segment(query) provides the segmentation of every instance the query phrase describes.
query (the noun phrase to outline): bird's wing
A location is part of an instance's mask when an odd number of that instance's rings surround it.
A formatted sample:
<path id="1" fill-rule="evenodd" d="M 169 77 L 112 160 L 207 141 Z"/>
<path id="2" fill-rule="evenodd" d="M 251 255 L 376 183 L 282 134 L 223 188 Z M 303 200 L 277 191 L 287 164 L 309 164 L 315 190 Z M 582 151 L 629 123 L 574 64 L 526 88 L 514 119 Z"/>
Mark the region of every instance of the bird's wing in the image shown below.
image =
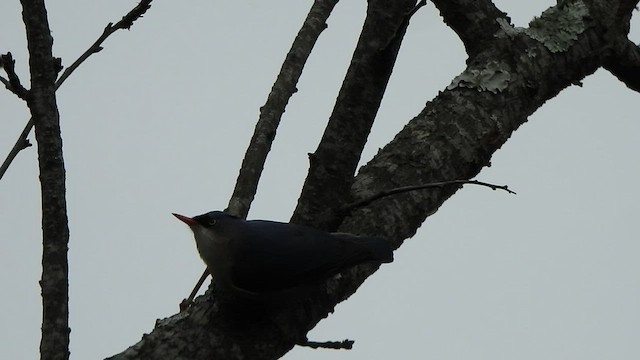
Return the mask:
<path id="1" fill-rule="evenodd" d="M 270 292 L 299 286 L 315 282 L 335 274 L 353 265 L 367 261 L 378 260 L 366 246 L 345 236 L 337 236 L 310 228 L 289 224 L 265 221 L 248 221 L 242 232 L 242 241 L 233 245 L 236 259 L 231 269 L 231 280 L 236 287 L 253 292 Z"/>

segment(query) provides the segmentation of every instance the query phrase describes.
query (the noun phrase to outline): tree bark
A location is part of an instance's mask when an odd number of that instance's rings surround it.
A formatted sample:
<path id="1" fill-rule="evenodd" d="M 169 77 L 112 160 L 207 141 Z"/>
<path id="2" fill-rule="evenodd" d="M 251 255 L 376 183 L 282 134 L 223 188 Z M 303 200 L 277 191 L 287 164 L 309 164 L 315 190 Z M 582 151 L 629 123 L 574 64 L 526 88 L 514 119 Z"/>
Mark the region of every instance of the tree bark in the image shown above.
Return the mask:
<path id="1" fill-rule="evenodd" d="M 285 59 L 280 72 L 264 106 L 260 110 L 260 116 L 257 122 L 255 130 L 243 160 L 233 193 L 226 211 L 241 218 L 246 218 L 255 195 L 266 159 L 276 135 L 276 131 L 289 100 L 297 90 L 296 86 L 304 68 L 306 62 L 317 40 L 322 32 L 327 27 L 326 20 L 339 0 L 316 0 L 293 43 L 291 48 Z"/>
<path id="2" fill-rule="evenodd" d="M 65 174 L 58 112 L 55 93 L 55 82 L 59 65 L 52 54 L 53 39 L 51 37 L 44 0 L 21 0 L 30 58 L 29 63 L 31 78 L 31 87 L 28 98 L 28 104 L 33 119 L 38 150 L 42 203 L 42 227 L 43 237 L 42 276 L 40 283 L 42 292 L 43 310 L 42 335 L 40 350 L 42 359 L 63 360 L 69 358 L 68 293 L 68 261 L 67 257 L 69 236 L 65 192 Z"/>
<path id="3" fill-rule="evenodd" d="M 335 231 L 341 220 L 340 208 L 348 202 L 349 189 L 356 169 L 392 72 L 408 24 L 412 9 L 416 4 L 415 0 L 390 1 L 382 0 L 369 0 L 366 19 L 349 67 L 327 126 L 317 150 L 313 154 L 309 154 L 310 168 L 294 213 L 290 222 L 314 226 L 327 231 Z"/>

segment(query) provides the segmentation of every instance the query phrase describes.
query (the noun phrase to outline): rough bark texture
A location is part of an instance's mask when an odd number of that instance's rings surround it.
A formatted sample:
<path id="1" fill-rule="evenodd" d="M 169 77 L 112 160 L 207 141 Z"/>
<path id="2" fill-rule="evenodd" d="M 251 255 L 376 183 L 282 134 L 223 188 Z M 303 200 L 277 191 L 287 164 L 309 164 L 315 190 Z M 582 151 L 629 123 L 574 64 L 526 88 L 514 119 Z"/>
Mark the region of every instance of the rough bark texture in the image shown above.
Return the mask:
<path id="1" fill-rule="evenodd" d="M 35 126 L 35 133 L 38 146 L 38 154 L 42 200 L 42 227 L 43 235 L 42 278 L 40 282 L 43 301 L 42 337 L 40 347 L 41 359 L 53 359 L 60 360 L 69 358 L 68 295 L 68 266 L 67 255 L 69 234 L 67 219 L 65 192 L 65 172 L 62 151 L 62 142 L 55 93 L 55 83 L 58 65 L 52 54 L 52 46 L 53 40 L 50 33 L 45 6 L 43 0 L 22 0 L 23 14 L 30 56 L 29 63 L 31 78 L 31 86 L 28 103 Z"/>
<path id="2" fill-rule="evenodd" d="M 329 231 L 335 231 L 341 218 L 339 210 L 348 200 L 349 189 L 362 152 L 384 94 L 408 24 L 408 17 L 415 4 L 414 0 L 391 1 L 379 0 L 370 0 L 364 25 L 357 45 L 324 134 L 316 151 L 309 155 L 310 169 L 291 222 L 314 226 Z"/>
<path id="3" fill-rule="evenodd" d="M 260 116 L 243 161 L 233 194 L 226 211 L 239 217 L 246 218 L 248 212 L 257 190 L 259 180 L 269 151 L 276 135 L 276 131 L 289 100 L 297 90 L 296 85 L 302 73 L 305 64 L 315 44 L 321 33 L 327 26 L 326 21 L 338 0 L 316 0 L 292 45 L 291 49 L 287 55 L 277 79 L 273 86 L 265 104 L 260 110 Z"/>
<path id="4" fill-rule="evenodd" d="M 618 47 L 626 38 L 625 25 L 620 23 L 632 9 L 628 1 L 609 1 L 605 2 L 561 1 L 559 5 L 546 11 L 526 28 L 512 28 L 504 17 L 495 18 L 500 29 L 491 24 L 477 31 L 491 32 L 491 40 L 468 63 L 468 68 L 434 99 L 386 146 L 359 172 L 349 191 L 353 199 L 365 198 L 384 189 L 450 179 L 469 179 L 490 163 L 491 156 L 534 111 L 565 88 L 615 60 L 621 52 Z M 376 268 L 359 266 L 317 288 L 314 294 L 303 301 L 267 311 L 255 310 L 263 317 L 249 325 L 210 290 L 185 312 L 160 321 L 153 332 L 113 359 L 276 359 L 304 338 L 307 331 L 331 312 L 334 306 L 351 295 Z M 420 191 L 386 197 L 354 211 L 338 226 L 341 231 L 387 237 L 397 248 L 407 238 L 412 236 L 428 215 L 434 212 L 458 188 L 454 187 Z M 327 172 L 323 176 L 329 186 L 346 178 L 350 169 L 340 164 L 343 173 L 338 177 Z M 352 126 L 348 122 L 349 127 L 328 129 L 324 141 L 331 142 Z M 315 221 L 305 217 L 305 222 L 318 226 L 326 226 L 324 219 Z M 350 113 L 359 116 L 364 112 L 356 102 L 350 104 L 359 108 Z M 322 214 L 323 208 L 311 208 L 309 214 Z"/>
<path id="5" fill-rule="evenodd" d="M 609 71 L 629 88 L 637 92 L 640 92 L 640 47 L 627 39 L 626 43 L 619 48 L 619 52 L 609 61 L 605 64 L 605 68 Z"/>
<path id="6" fill-rule="evenodd" d="M 496 8 L 492 1 L 488 0 L 431 0 L 438 9 L 446 24 L 459 36 L 463 43 L 469 58 L 473 58 L 491 44 L 493 34 L 500 30 L 500 26 L 496 19 L 503 19 L 508 23 L 510 19 L 507 14 Z"/>

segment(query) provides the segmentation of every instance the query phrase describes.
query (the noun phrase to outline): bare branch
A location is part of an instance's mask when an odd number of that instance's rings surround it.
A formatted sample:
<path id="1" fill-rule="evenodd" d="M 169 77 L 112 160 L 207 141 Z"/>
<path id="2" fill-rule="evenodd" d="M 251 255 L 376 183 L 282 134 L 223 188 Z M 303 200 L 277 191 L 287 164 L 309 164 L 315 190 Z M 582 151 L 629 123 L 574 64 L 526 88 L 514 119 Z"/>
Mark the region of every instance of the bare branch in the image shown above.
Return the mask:
<path id="1" fill-rule="evenodd" d="M 321 348 L 328 349 L 344 349 L 349 350 L 353 348 L 354 341 L 352 340 L 346 339 L 342 341 L 332 341 L 322 342 L 306 341 L 299 344 L 299 346 L 308 347 L 315 349 Z"/>
<path id="2" fill-rule="evenodd" d="M 621 81 L 629 88 L 637 92 L 640 92 L 640 47 L 628 39 L 624 44 L 620 52 L 610 60 L 606 62 L 604 67 L 612 74 Z"/>
<path id="3" fill-rule="evenodd" d="M 33 126 L 33 117 L 28 122 L 7 157 L 4 161 L 0 167 L 0 180 L 4 176 L 10 164 L 20 151 L 32 145 L 31 144 L 27 137 Z"/>
<path id="4" fill-rule="evenodd" d="M 470 58 L 482 51 L 487 47 L 487 43 L 492 41 L 494 34 L 498 31 L 500 27 L 496 19 L 505 19 L 508 24 L 511 21 L 507 14 L 501 11 L 493 4 L 491 0 L 433 0 L 434 5 L 437 7 L 444 21 L 459 37 L 463 43 L 467 53 Z"/>
<path id="5" fill-rule="evenodd" d="M 143 0 L 137 5 L 119 21 L 115 25 L 112 23 L 107 24 L 99 38 L 75 61 L 64 71 L 56 83 L 56 89 L 60 87 L 69 76 L 90 56 L 102 50 L 101 44 L 112 34 L 116 31 L 122 29 L 129 29 L 133 24 L 133 22 L 142 17 L 145 12 L 151 7 L 152 0 Z"/>
<path id="6" fill-rule="evenodd" d="M 64 82 L 89 56 L 102 50 L 101 44 L 114 32 L 119 29 L 129 29 L 132 25 L 134 21 L 141 17 L 150 7 L 151 0 L 143 0 L 127 14 L 116 24 L 109 23 L 105 28 L 101 36 L 68 68 L 62 74 L 55 84 L 56 91 Z M 18 153 L 28 146 L 22 146 L 28 143 L 27 137 L 33 126 L 33 119 L 30 119 L 26 125 L 24 130 L 18 138 L 14 146 L 4 161 L 0 170 L 0 180 Z M 15 93 L 13 84 L 0 76 L 0 82 L 4 83 L 11 91 Z M 60 60 L 56 58 L 54 61 L 54 69 L 58 72 L 60 68 Z M 6 68 L 3 57 L 2 64 Z M 11 75 L 8 76 L 11 80 Z"/>
<path id="7" fill-rule="evenodd" d="M 349 212 L 357 208 L 366 206 L 379 199 L 392 195 L 431 188 L 442 187 L 450 185 L 459 185 L 461 186 L 467 184 L 478 185 L 488 187 L 494 190 L 504 190 L 511 194 L 516 194 L 515 192 L 509 189 L 507 185 L 496 185 L 475 180 L 454 180 L 450 181 L 437 182 L 412 186 L 408 186 L 400 187 L 389 190 L 382 191 L 365 199 L 354 202 L 344 207 L 344 212 Z"/>
<path id="8" fill-rule="evenodd" d="M 21 0 L 23 21 L 25 25 L 27 42 L 31 87 L 27 102 L 32 116 L 37 144 L 42 213 L 42 274 L 40 283 L 42 298 L 42 335 L 40 343 L 40 359 L 65 360 L 69 359 L 69 337 L 68 248 L 69 234 L 66 202 L 65 173 L 59 117 L 55 94 L 56 66 L 57 62 L 52 53 L 53 40 L 48 22 L 46 8 L 43 0 Z"/>
<path id="9" fill-rule="evenodd" d="M 289 100 L 297 90 L 296 85 L 302 73 L 305 63 L 322 31 L 327 27 L 326 21 L 338 0 L 316 0 L 312 6 L 286 57 L 279 74 L 273 86 L 265 104 L 260 110 L 260 116 L 256 125 L 254 133 L 246 152 L 227 211 L 239 217 L 246 218 L 252 201 L 253 201 L 266 159 L 269 152 L 282 116 Z"/>
<path id="10" fill-rule="evenodd" d="M 0 59 L 1 67 L 5 69 L 8 77 L 8 80 L 1 78 L 0 79 L 6 88 L 23 100 L 27 100 L 29 93 L 27 89 L 23 87 L 20 81 L 18 76 L 15 71 L 15 61 L 12 56 L 11 51 L 6 54 L 0 55 Z"/>
<path id="11" fill-rule="evenodd" d="M 416 6 L 415 0 L 390 1 L 382 0 L 370 0 L 368 4 L 367 14 L 360 37 L 328 123 L 320 143 L 316 151 L 309 155 L 310 167 L 304 186 L 291 222 L 309 225 L 328 231 L 334 231 L 340 221 L 340 210 L 348 196 L 352 180 L 389 80 L 411 15 Z"/>
<path id="12" fill-rule="evenodd" d="M 208 268 L 205 268 L 204 272 L 203 272 L 198 281 L 192 290 L 190 294 L 187 299 L 185 299 L 179 304 L 179 308 L 181 312 L 186 310 L 193 302 L 194 299 L 199 289 L 200 289 L 208 275 L 210 274 Z"/>

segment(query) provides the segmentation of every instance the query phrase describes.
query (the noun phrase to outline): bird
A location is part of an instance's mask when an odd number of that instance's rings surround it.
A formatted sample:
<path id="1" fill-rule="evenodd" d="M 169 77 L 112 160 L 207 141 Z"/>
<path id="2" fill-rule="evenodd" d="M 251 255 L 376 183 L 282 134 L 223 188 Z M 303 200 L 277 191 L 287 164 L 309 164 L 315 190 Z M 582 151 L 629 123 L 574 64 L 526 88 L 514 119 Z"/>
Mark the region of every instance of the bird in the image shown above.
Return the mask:
<path id="1" fill-rule="evenodd" d="M 330 233 L 302 225 L 264 220 L 245 220 L 221 211 L 212 211 L 201 215 L 190 217 L 174 213 L 174 216 L 189 226 L 193 233 L 199 254 L 216 281 L 216 286 L 222 291 L 232 294 L 255 295 L 272 293 L 316 284 L 349 268 L 362 263 L 388 263 L 393 261 L 393 252 L 388 242 L 380 237 L 363 237 L 345 233 Z"/>

